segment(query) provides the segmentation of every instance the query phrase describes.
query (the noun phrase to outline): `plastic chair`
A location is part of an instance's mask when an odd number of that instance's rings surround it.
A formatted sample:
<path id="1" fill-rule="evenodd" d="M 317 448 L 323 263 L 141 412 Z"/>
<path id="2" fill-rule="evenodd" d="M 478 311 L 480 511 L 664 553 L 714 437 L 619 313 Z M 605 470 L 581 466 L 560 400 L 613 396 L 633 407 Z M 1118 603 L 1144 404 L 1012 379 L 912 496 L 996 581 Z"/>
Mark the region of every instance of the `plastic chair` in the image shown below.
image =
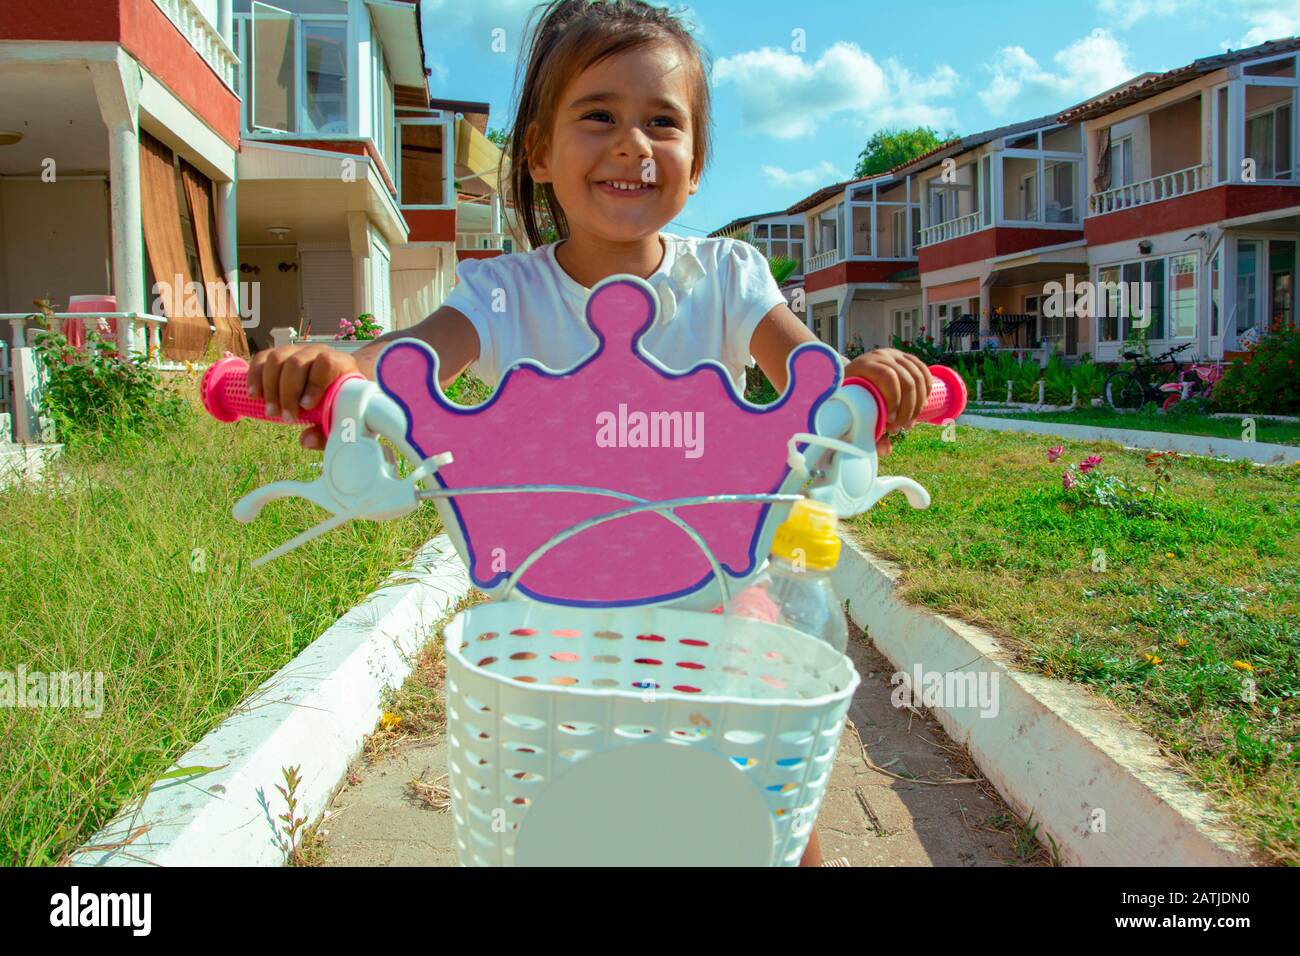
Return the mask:
<path id="1" fill-rule="evenodd" d="M 69 297 L 67 313 L 100 313 L 117 311 L 115 295 L 75 295 Z M 87 342 L 85 320 L 64 320 L 64 335 L 70 345 L 77 348 L 84 348 Z M 117 320 L 110 317 L 107 321 L 109 330 L 106 336 L 116 342 Z M 116 348 L 111 354 L 116 354 Z"/>

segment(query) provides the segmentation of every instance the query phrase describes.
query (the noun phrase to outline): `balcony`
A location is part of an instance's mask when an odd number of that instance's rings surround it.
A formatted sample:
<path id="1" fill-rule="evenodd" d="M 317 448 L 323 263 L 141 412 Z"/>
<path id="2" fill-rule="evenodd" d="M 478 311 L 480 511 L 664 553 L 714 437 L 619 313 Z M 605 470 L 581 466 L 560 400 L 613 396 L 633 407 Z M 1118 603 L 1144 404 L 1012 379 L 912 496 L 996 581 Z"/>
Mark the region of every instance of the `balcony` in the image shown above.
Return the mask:
<path id="1" fill-rule="evenodd" d="M 165 14 L 228 88 L 235 89 L 239 60 L 229 43 L 200 11 L 194 0 L 154 0 L 155 5 Z"/>
<path id="2" fill-rule="evenodd" d="M 839 250 L 833 248 L 813 256 L 808 260 L 807 271 L 809 273 L 828 268 L 836 264 L 841 258 Z"/>
<path id="3" fill-rule="evenodd" d="M 1089 195 L 1089 215 L 1097 215 L 1140 206 L 1184 195 L 1207 188 L 1212 184 L 1210 167 L 1206 164 L 1199 164 L 1139 182 L 1114 188 Z"/>
<path id="4" fill-rule="evenodd" d="M 956 238 L 970 234 L 980 229 L 981 216 L 978 210 L 973 213 L 928 227 L 923 229 L 921 245 L 924 246 Z"/>

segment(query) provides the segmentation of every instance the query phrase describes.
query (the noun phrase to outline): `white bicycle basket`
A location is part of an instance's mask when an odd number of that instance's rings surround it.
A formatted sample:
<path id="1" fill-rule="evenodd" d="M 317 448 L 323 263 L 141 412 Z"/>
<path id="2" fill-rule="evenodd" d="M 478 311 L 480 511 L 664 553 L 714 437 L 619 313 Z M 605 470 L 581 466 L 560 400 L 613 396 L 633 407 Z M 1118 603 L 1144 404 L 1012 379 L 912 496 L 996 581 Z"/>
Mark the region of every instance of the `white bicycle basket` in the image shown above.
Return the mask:
<path id="1" fill-rule="evenodd" d="M 460 612 L 445 629 L 449 784 L 458 858 L 462 865 L 799 865 L 827 787 L 849 703 L 860 679 L 850 660 L 823 641 L 787 627 L 740 617 L 663 606 L 574 608 L 509 597 L 514 581 L 563 534 L 547 543 L 516 570 L 501 599 Z M 663 502 L 595 518 L 596 522 L 643 509 L 667 510 L 681 502 Z"/>

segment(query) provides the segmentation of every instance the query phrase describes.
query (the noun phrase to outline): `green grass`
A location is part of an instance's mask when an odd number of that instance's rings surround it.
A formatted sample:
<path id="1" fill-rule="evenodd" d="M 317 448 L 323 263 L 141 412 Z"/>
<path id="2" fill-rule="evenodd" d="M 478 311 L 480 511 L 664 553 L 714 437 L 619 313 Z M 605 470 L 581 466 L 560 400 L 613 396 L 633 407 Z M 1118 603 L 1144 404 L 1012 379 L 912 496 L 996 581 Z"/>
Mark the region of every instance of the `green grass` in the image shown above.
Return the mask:
<path id="1" fill-rule="evenodd" d="M 75 711 L 50 708 L 0 708 L 0 864 L 55 864 L 133 800 L 249 693 L 373 590 L 439 529 L 436 512 L 427 507 L 401 521 L 348 524 L 255 571 L 249 562 L 327 515 L 301 498 L 272 503 L 250 526 L 234 522 L 230 508 L 243 493 L 276 479 L 310 480 L 319 474 L 320 455 L 298 446 L 298 430 L 249 420 L 226 426 L 198 414 L 157 442 L 122 445 L 105 457 L 83 448 L 52 467 L 63 490 L 17 485 L 0 492 L 6 543 L 0 550 L 0 670 L 103 672 L 105 709 L 97 720 Z M 188 383 L 192 401 L 197 374 Z"/>
<path id="2" fill-rule="evenodd" d="M 943 442 L 938 428 L 922 427 L 906 437 L 883 468 L 919 480 L 934 496 L 930 510 L 914 511 L 894 495 L 852 523 L 865 546 L 903 565 L 902 595 L 913 602 L 981 625 L 1000 635 L 1025 669 L 1086 685 L 1127 712 L 1197 778 L 1251 842 L 1273 861 L 1300 865 L 1300 568 L 1300 467 L 1268 468 L 1189 457 L 1174 464 L 1170 490 L 1142 516 L 1126 516 L 1117 509 L 1076 505 L 1061 487 L 1064 467 L 1094 453 L 1103 456 L 1101 469 L 1134 485 L 1153 485 L 1143 455 L 1106 443 L 1065 441 L 1064 460 L 1049 465 L 1045 452 L 1054 439 L 959 427 L 953 442 Z"/>
<path id="3" fill-rule="evenodd" d="M 1205 415 L 1189 415 L 1167 414 L 1149 410 L 1130 413 L 1122 413 L 1103 407 L 1044 413 L 970 409 L 972 414 L 1044 422 L 1209 436 L 1242 440 L 1245 434 L 1245 418 L 1254 421 L 1254 441 L 1268 443 L 1300 445 L 1300 423 L 1276 422 L 1244 415 L 1232 418 L 1216 418 Z"/>

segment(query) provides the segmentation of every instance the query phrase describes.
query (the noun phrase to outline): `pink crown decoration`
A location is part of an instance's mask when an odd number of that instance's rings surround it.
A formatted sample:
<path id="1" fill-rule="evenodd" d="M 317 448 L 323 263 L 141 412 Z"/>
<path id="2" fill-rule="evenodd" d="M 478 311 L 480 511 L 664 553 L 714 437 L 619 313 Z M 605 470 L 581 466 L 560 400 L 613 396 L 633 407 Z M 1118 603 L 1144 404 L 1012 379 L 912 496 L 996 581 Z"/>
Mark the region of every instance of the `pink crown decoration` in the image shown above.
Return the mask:
<path id="1" fill-rule="evenodd" d="M 600 341 L 596 351 L 571 369 L 556 372 L 527 359 L 510 366 L 490 399 L 472 408 L 449 403 L 438 386 L 438 358 L 426 344 L 412 339 L 397 340 L 382 353 L 376 369 L 379 385 L 408 413 L 408 441 L 424 458 L 450 450 L 455 460 L 435 474 L 446 489 L 508 484 L 561 484 L 610 489 L 653 501 L 705 495 L 783 492 L 794 483 L 787 461 L 787 440 L 797 432 L 813 432 L 816 412 L 840 384 L 841 364 L 834 352 L 818 342 L 802 345 L 789 356 L 789 386 L 776 403 L 758 407 L 743 399 L 722 364 L 706 360 L 685 371 L 672 371 L 639 347 L 658 315 L 658 299 L 642 279 L 620 275 L 601 282 L 590 294 L 585 317 Z M 593 526 L 546 553 L 523 574 L 516 587 L 531 597 L 552 604 L 593 607 L 666 603 L 700 592 L 713 578 L 706 556 L 683 530 L 659 514 L 644 512 Z M 561 531 L 587 519 L 629 506 L 628 500 L 586 493 L 504 493 L 455 497 L 440 509 L 476 586 L 487 591 L 499 587 L 534 550 Z M 760 565 L 769 503 L 726 503 L 678 507 L 676 513 L 704 539 L 727 574 L 743 580 Z"/>

